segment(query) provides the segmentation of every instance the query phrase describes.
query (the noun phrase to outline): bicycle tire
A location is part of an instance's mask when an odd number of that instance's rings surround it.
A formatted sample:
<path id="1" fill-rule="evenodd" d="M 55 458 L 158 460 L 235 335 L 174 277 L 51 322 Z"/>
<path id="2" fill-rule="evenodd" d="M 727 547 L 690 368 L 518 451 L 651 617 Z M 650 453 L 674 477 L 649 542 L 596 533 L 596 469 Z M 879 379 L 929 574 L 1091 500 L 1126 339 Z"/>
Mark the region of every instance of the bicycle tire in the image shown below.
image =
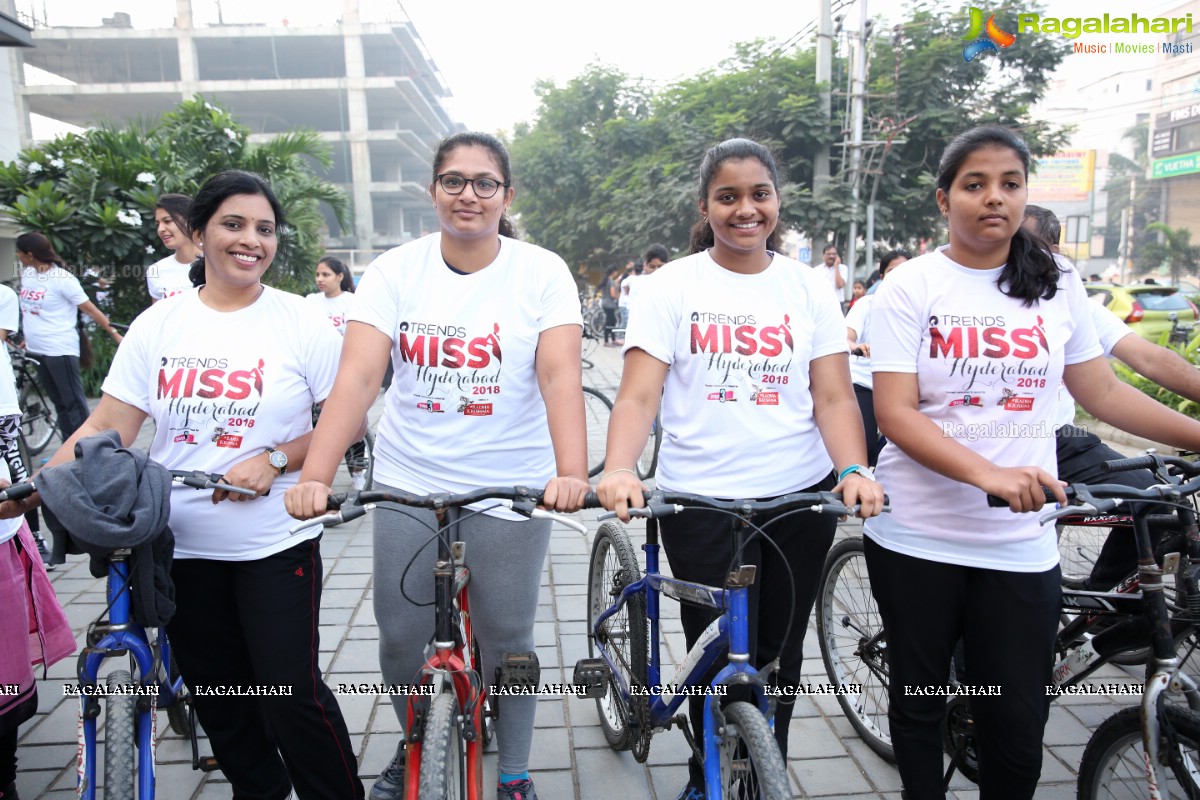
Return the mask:
<path id="1" fill-rule="evenodd" d="M 597 531 L 591 553 L 588 577 L 588 645 L 590 657 L 598 657 L 598 636 L 618 668 L 622 670 L 625 683 L 631 686 L 645 686 L 648 679 L 647 640 L 648 624 L 643 593 L 628 596 L 623 609 L 607 619 L 598 634 L 595 623 L 599 616 L 613 604 L 623 587 L 637 580 L 641 573 L 633 546 L 623 528 L 615 522 L 604 522 Z M 618 751 L 631 749 L 639 736 L 634 724 L 636 698 L 629 704 L 620 693 L 620 683 L 614 674 L 604 697 L 595 699 L 603 734 L 610 747 Z"/>
<path id="2" fill-rule="evenodd" d="M 175 695 L 174 701 L 166 708 L 169 726 L 173 733 L 189 739 L 192 735 L 192 728 L 189 713 L 191 702 L 190 690 L 183 684 L 179 693 Z M 168 672 L 168 680 L 173 685 L 176 678 L 181 677 L 173 652 L 169 659 Z"/>
<path id="3" fill-rule="evenodd" d="M 588 477 L 595 477 L 603 472 L 605 463 L 605 454 L 608 425 L 613 405 L 611 400 L 597 389 L 585 386 L 583 390 L 585 403 L 585 419 L 588 438 Z"/>
<path id="4" fill-rule="evenodd" d="M 481 701 L 480 742 L 482 747 L 486 748 L 494 738 L 495 724 L 498 713 L 498 708 L 495 697 L 489 692 L 483 695 Z M 486 679 L 478 644 L 473 637 L 472 646 L 472 662 L 477 673 L 483 678 L 482 683 L 486 690 L 488 683 Z"/>
<path id="5" fill-rule="evenodd" d="M 429 716 L 425 724 L 421 748 L 420 771 L 418 778 L 418 800 L 466 800 L 468 793 L 466 765 L 466 751 L 457 721 L 459 714 L 457 698 L 452 692 L 446 691 L 436 696 L 431 703 Z"/>
<path id="6" fill-rule="evenodd" d="M 656 414 L 647 442 L 638 458 L 636 467 L 637 475 L 643 482 L 653 477 L 656 471 L 660 446 L 662 439 L 661 415 Z"/>
<path id="7" fill-rule="evenodd" d="M 48 446 L 56 431 L 57 421 L 56 413 L 41 387 L 33 376 L 26 372 L 21 378 L 18 403 L 22 413 L 19 431 L 24 435 L 30 455 L 39 455 Z"/>
<path id="8" fill-rule="evenodd" d="M 859 693 L 839 693 L 836 698 L 845 715 L 862 740 L 876 753 L 893 764 L 895 760 L 888 720 L 888 681 L 887 640 L 878 608 L 870 589 L 862 537 L 852 537 L 839 542 L 828 552 L 819 583 L 817 625 L 819 646 L 829 681 L 834 686 L 860 686 Z"/>
<path id="9" fill-rule="evenodd" d="M 720 770 L 722 786 L 722 797 L 731 800 L 789 800 L 792 796 L 785 765 L 777 742 L 765 718 L 758 708 L 746 702 L 732 702 L 723 709 L 725 724 L 720 732 Z"/>
<path id="10" fill-rule="evenodd" d="M 1140 705 L 1123 709 L 1100 724 L 1086 745 L 1077 782 L 1077 799 L 1082 800 L 1100 800 L 1104 798 L 1140 798 L 1146 796 L 1146 778 L 1143 757 L 1141 711 Z M 1200 714 L 1178 706 L 1168 704 L 1162 706 L 1181 744 L 1182 770 L 1159 765 L 1160 790 L 1165 798 L 1186 798 L 1200 796 L 1200 784 L 1196 783 L 1200 770 Z"/>
<path id="11" fill-rule="evenodd" d="M 1060 566 L 1064 583 L 1068 585 L 1075 584 L 1088 578 L 1104 544 L 1112 528 L 1105 526 L 1075 525 L 1058 525 L 1057 530 L 1058 548 L 1060 556 Z"/>
<path id="12" fill-rule="evenodd" d="M 375 447 L 376 443 L 376 437 L 369 429 L 365 435 L 364 440 L 367 449 L 366 456 L 366 467 L 364 475 L 364 491 L 371 491 L 374 487 L 373 477 L 374 471 L 376 451 Z"/>
<path id="13" fill-rule="evenodd" d="M 602 339 L 605 332 L 605 313 L 602 308 L 597 307 L 587 312 L 585 319 L 587 325 L 592 335 L 597 339 Z"/>
<path id="14" fill-rule="evenodd" d="M 115 690 L 117 686 L 131 687 L 133 683 L 132 675 L 125 669 L 108 674 L 106 681 L 109 692 L 105 699 L 104 778 L 104 797 L 110 800 L 131 800 L 134 796 L 134 777 L 137 771 L 135 752 L 136 722 L 136 697 L 129 689 L 122 693 Z"/>

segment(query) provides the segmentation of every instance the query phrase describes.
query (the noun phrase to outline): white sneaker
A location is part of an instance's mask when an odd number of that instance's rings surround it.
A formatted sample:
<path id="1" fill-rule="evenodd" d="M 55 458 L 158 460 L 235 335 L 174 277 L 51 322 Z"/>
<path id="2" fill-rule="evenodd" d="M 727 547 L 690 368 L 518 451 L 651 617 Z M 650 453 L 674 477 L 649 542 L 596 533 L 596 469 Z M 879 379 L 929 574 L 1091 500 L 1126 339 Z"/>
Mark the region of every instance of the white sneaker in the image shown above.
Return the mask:
<path id="1" fill-rule="evenodd" d="M 354 491 L 363 491 L 365 487 L 365 472 L 357 472 L 351 474 L 351 480 Z"/>

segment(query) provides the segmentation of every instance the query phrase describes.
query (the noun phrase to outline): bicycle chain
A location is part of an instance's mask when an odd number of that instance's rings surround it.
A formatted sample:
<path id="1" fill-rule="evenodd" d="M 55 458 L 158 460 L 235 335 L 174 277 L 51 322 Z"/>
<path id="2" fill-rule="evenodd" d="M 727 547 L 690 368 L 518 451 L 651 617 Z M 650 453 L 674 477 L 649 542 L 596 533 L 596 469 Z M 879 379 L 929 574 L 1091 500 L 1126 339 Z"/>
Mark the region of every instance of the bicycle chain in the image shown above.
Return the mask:
<path id="1" fill-rule="evenodd" d="M 631 698 L 631 717 L 636 723 L 635 737 L 631 745 L 631 750 L 636 762 L 645 763 L 648 758 L 652 733 L 651 720 L 649 710 L 649 696 L 644 692 Z M 639 680 L 637 684 L 642 684 Z"/>

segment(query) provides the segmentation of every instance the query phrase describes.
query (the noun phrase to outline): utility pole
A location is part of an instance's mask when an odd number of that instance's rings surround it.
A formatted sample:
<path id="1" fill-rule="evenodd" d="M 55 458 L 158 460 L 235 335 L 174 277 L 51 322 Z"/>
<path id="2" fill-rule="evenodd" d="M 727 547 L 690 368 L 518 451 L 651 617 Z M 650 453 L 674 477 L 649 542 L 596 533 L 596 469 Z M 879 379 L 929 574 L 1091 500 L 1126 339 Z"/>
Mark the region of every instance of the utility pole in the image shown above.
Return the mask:
<path id="1" fill-rule="evenodd" d="M 820 87 L 818 101 L 818 113 L 824 124 L 824 128 L 827 132 L 831 127 L 831 95 L 830 84 L 832 73 L 832 45 L 833 29 L 831 0 L 819 0 L 820 9 L 816 53 L 816 81 Z M 820 199 L 830 184 L 830 157 L 828 147 L 822 147 L 816 154 L 814 161 L 813 196 Z"/>
<path id="2" fill-rule="evenodd" d="M 860 0 L 860 22 L 853 71 L 851 98 L 850 176 L 852 199 L 852 216 L 847 247 L 847 280 L 843 291 L 844 299 L 849 299 L 857 272 L 857 242 L 858 228 L 857 217 L 859 210 L 862 165 L 863 123 L 866 90 L 867 50 L 871 24 L 868 14 L 868 0 Z"/>

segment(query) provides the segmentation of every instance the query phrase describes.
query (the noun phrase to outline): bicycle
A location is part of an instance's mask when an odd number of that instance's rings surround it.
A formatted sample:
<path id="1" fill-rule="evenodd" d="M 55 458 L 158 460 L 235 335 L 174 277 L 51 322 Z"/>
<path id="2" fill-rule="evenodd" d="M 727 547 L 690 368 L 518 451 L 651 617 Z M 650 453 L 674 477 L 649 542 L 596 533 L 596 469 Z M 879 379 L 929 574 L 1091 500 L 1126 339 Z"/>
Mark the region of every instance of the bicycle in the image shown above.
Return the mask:
<path id="1" fill-rule="evenodd" d="M 491 738 L 491 728 L 498 711 L 491 702 L 491 686 L 537 690 L 540 674 L 535 652 L 506 654 L 496 671 L 496 682 L 489 687 L 480 671 L 478 648 L 474 639 L 468 590 L 470 579 L 465 543 L 453 540 L 459 520 L 448 520 L 448 510 L 489 501 L 532 518 L 551 518 L 586 533 L 586 528 L 577 520 L 537 508 L 543 492 L 523 487 L 490 488 L 458 494 L 417 495 L 401 492 L 338 493 L 330 496 L 327 503 L 331 513 L 301 523 L 294 530 L 320 523 L 331 527 L 356 518 L 384 503 L 434 510 L 437 520 L 437 557 L 434 568 L 435 598 L 435 633 L 426 652 L 426 661 L 413 681 L 417 691 L 409 695 L 406 725 L 406 770 L 404 797 L 408 800 L 443 800 L 448 797 L 476 800 L 482 797 L 482 751 Z M 594 495 L 589 495 L 591 507 L 597 505 Z"/>
<path id="2" fill-rule="evenodd" d="M 1151 798 L 1162 797 L 1159 788 L 1166 785 L 1157 765 L 1166 765 L 1184 793 L 1168 797 L 1200 798 L 1200 755 L 1180 751 L 1183 744 L 1195 752 L 1200 747 L 1200 691 L 1192 678 L 1180 671 L 1179 646 L 1185 642 L 1194 651 L 1200 607 L 1200 539 L 1193 507 L 1178 502 L 1200 491 L 1200 478 L 1181 484 L 1176 482 L 1140 490 L 1118 485 L 1069 486 L 1067 496 L 1084 505 L 1079 509 L 1068 506 L 1043 515 L 1043 520 L 1109 514 L 1123 502 L 1166 502 L 1175 506 L 1186 536 L 1187 558 L 1167 555 L 1165 568 L 1176 575 L 1175 602 L 1166 601 L 1161 569 L 1154 557 L 1147 514 L 1138 508 L 1131 514 L 1139 553 L 1138 592 L 1091 592 L 1064 586 L 1062 604 L 1065 623 L 1056 636 L 1056 660 L 1050 691 L 1057 695 L 1130 650 L 1149 645 L 1151 654 L 1141 708 L 1125 708 L 1101 724 L 1088 742 L 1079 771 L 1078 795 L 1082 800 L 1103 796 L 1116 782 L 1149 789 Z M 874 751 L 894 762 L 886 721 L 888 681 L 887 640 L 866 583 L 860 543 L 846 540 L 831 550 L 819 594 L 821 613 L 818 618 L 822 654 L 831 682 L 850 681 L 871 686 L 868 703 L 841 705 L 854 728 Z M 948 702 L 942 737 L 952 762 L 946 776 L 947 785 L 956 768 L 972 781 L 977 779 L 972 720 L 966 699 L 959 694 Z M 1193 476 L 1200 472 L 1196 466 L 1179 459 L 1150 456 L 1109 463 L 1112 467 L 1133 469 L 1173 467 Z M 1164 703 L 1166 691 L 1184 696 L 1188 709 Z M 1144 741 L 1146 756 L 1131 751 L 1137 741 Z M 1141 774 L 1116 780 L 1116 772 Z M 854 587 L 848 592 L 838 592 L 837 585 Z M 837 636 L 844 635 L 847 643 L 836 646 Z M 951 669 L 951 686 L 958 680 Z"/>
<path id="3" fill-rule="evenodd" d="M 595 477 L 604 471 L 606 448 L 606 438 L 613 405 L 612 401 L 603 393 L 592 387 L 584 386 L 585 423 L 588 434 L 588 478 Z"/>
<path id="4" fill-rule="evenodd" d="M 590 358 L 597 348 L 600 340 L 592 331 L 590 326 L 586 324 L 583 327 L 581 341 L 581 367 L 584 369 L 590 369 L 594 368 L 594 363 Z"/>
<path id="5" fill-rule="evenodd" d="M 54 408 L 41 385 L 38 376 L 39 363 L 21 348 L 9 342 L 7 348 L 13 371 L 21 411 L 20 434 L 30 455 L 37 455 L 44 451 L 57 431 L 57 416 Z"/>
<path id="6" fill-rule="evenodd" d="M 596 701 L 603 733 L 613 750 L 631 750 L 638 763 L 647 761 L 652 734 L 679 724 L 695 756 L 704 763 L 705 796 L 711 800 L 734 797 L 791 798 L 785 765 L 771 729 L 773 704 L 767 684 L 769 674 L 749 665 L 748 588 L 755 579 L 756 567 L 732 564 L 725 587 L 711 587 L 674 579 L 659 572 L 658 517 L 692 508 L 723 510 L 748 527 L 754 513 L 808 510 L 838 514 L 852 513 L 833 492 L 796 493 L 765 501 L 745 500 L 724 501 L 689 494 L 652 492 L 646 495 L 647 507 L 629 510 L 632 516 L 646 517 L 646 569 L 641 570 L 625 528 L 614 522 L 604 522 L 597 532 L 591 552 L 588 582 L 589 658 L 576 663 L 574 684 L 588 686 Z M 659 593 L 721 612 L 683 659 L 673 677 L 663 685 L 659 645 Z M 702 677 L 724 651 L 729 662 L 713 679 L 705 696 L 703 746 L 694 741 L 686 715 L 675 716 L 690 688 L 699 686 Z M 713 697 L 729 685 L 749 686 L 755 702 L 736 701 L 724 706 Z"/>
<path id="7" fill-rule="evenodd" d="M 152 800 L 155 796 L 155 717 L 157 708 L 165 706 L 171 731 L 191 739 L 194 769 L 210 772 L 220 768 L 212 756 L 200 758 L 195 715 L 190 693 L 177 669 L 165 628 L 160 628 L 152 642 L 144 628 L 132 619 L 132 586 L 130 578 L 130 548 L 117 548 L 108 557 L 107 606 L 98 618 L 89 624 L 84 647 L 78 657 L 76 671 L 80 698 L 77 779 L 77 796 L 83 800 L 94 800 L 97 796 L 97 723 L 104 699 L 104 797 L 114 800 Z M 255 491 L 222 483 L 222 476 L 196 471 L 171 470 L 172 482 L 198 489 L 221 489 L 233 493 L 253 495 Z M 19 500 L 36 492 L 36 478 L 0 491 L 0 500 Z M 129 654 L 130 668 L 109 672 L 101 689 L 99 669 L 104 661 Z"/>

